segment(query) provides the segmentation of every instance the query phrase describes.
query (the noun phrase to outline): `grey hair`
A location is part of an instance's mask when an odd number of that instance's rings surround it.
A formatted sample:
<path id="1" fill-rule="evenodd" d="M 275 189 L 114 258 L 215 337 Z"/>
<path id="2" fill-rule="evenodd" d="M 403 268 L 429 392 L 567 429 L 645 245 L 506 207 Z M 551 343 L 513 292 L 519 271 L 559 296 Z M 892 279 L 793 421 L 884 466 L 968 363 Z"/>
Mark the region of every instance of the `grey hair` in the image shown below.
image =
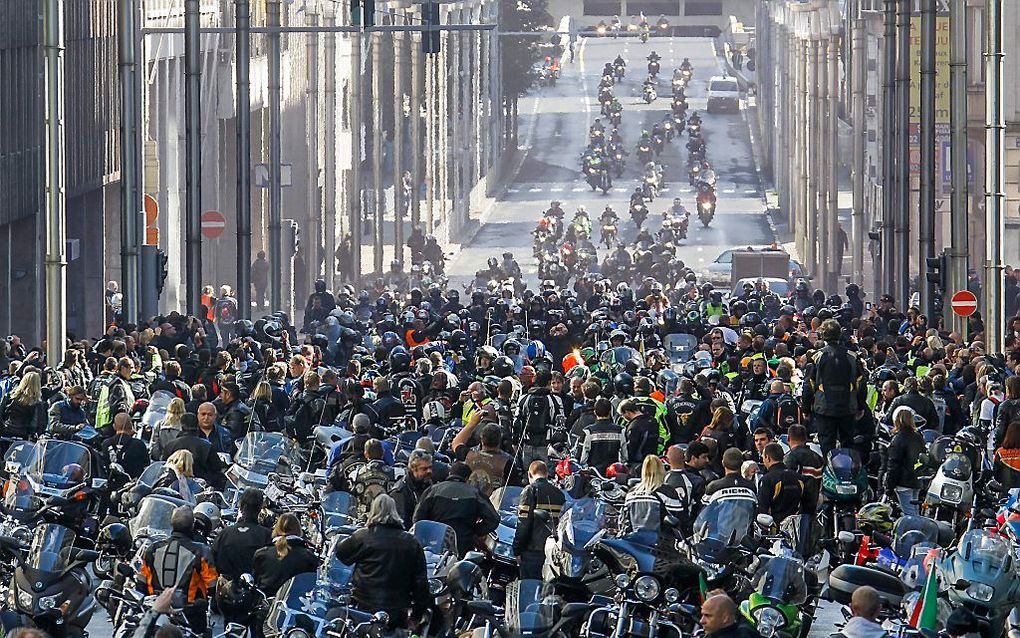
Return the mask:
<path id="1" fill-rule="evenodd" d="M 395 500 L 387 494 L 379 494 L 372 502 L 369 510 L 365 526 L 370 527 L 376 525 L 399 525 L 403 528 L 403 521 L 398 512 Z"/>
<path id="2" fill-rule="evenodd" d="M 426 464 L 431 465 L 433 459 L 430 453 L 422 449 L 413 449 L 409 455 L 407 465 L 408 468 L 420 464 Z"/>
<path id="3" fill-rule="evenodd" d="M 428 436 L 425 436 L 417 440 L 415 447 L 415 450 L 422 451 L 431 455 L 434 453 L 435 449 L 434 441 Z"/>

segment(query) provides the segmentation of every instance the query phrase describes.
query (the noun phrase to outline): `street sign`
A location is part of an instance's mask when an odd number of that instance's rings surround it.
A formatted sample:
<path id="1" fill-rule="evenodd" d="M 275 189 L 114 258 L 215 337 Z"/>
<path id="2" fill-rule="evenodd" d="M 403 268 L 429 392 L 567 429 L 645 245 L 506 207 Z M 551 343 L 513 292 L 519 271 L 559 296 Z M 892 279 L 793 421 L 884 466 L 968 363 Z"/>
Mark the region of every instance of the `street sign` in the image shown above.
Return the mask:
<path id="1" fill-rule="evenodd" d="M 158 202 L 151 195 L 146 194 L 143 200 L 146 226 L 145 233 L 145 245 L 150 245 L 154 246 L 159 244 L 159 229 L 156 224 L 159 214 Z"/>
<path id="2" fill-rule="evenodd" d="M 255 164 L 252 173 L 253 182 L 256 187 L 263 188 L 270 188 L 271 185 L 269 164 Z M 292 184 L 292 164 L 284 163 L 281 166 L 281 187 L 290 187 Z"/>
<path id="3" fill-rule="evenodd" d="M 209 239 L 215 239 L 219 237 L 223 234 L 226 225 L 226 221 L 224 215 L 217 211 L 205 211 L 201 217 L 201 228 L 202 236 Z"/>
<path id="4" fill-rule="evenodd" d="M 968 317 L 976 312 L 977 308 L 977 298 L 972 292 L 965 290 L 952 295 L 951 306 L 954 313 L 962 317 Z"/>

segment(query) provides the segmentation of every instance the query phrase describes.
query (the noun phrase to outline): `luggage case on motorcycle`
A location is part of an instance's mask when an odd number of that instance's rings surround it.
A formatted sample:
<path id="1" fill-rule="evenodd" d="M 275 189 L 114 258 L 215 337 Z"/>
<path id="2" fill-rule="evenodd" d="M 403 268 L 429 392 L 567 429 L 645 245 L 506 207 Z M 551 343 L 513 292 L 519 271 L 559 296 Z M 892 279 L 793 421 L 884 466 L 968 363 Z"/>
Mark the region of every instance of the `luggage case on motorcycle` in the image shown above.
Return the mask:
<path id="1" fill-rule="evenodd" d="M 897 576 L 874 568 L 854 565 L 841 565 L 832 571 L 829 577 L 829 595 L 832 600 L 845 605 L 850 604 L 851 596 L 856 589 L 863 586 L 870 586 L 877 590 L 886 605 L 892 607 L 898 607 L 902 599 L 907 593 L 904 583 Z"/>

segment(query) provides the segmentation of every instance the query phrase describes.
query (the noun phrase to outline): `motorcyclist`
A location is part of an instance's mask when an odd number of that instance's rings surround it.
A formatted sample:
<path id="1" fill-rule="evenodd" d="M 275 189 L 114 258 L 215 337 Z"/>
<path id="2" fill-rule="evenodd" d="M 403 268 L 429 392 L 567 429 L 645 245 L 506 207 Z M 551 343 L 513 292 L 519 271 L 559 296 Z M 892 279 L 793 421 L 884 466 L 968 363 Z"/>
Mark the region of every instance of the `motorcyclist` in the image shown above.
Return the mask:
<path id="1" fill-rule="evenodd" d="M 256 551 L 253 558 L 253 575 L 260 590 L 268 596 L 274 596 L 282 585 L 298 574 L 317 571 L 320 561 L 314 550 L 302 536 L 302 528 L 299 519 L 293 513 L 285 512 L 278 517 L 272 530 L 273 544 Z"/>
<path id="2" fill-rule="evenodd" d="M 442 275 L 445 265 L 445 256 L 442 249 L 434 235 L 430 234 L 426 236 L 426 242 L 423 251 L 423 256 L 426 261 L 431 262 L 437 273 Z"/>
<path id="3" fill-rule="evenodd" d="M 424 550 L 416 538 L 403 530 L 404 524 L 399 515 L 393 498 L 387 495 L 379 495 L 372 503 L 365 525 L 337 545 L 336 556 L 342 563 L 354 566 L 353 584 L 354 588 L 353 596 L 358 608 L 370 612 L 385 611 L 389 615 L 391 627 L 406 628 L 408 611 L 412 610 L 418 618 L 431 607 L 434 600 L 429 592 L 428 577 Z"/>
<path id="4" fill-rule="evenodd" d="M 83 406 L 87 403 L 88 399 L 85 389 L 79 386 L 73 386 L 67 390 L 65 400 L 55 402 L 48 410 L 49 430 L 51 435 L 59 437 L 70 437 L 89 424 L 87 414 Z"/>
<path id="5" fill-rule="evenodd" d="M 613 67 L 621 67 L 626 68 L 626 62 L 619 53 L 613 62 Z"/>
<path id="6" fill-rule="evenodd" d="M 242 493 L 238 502 L 238 517 L 237 522 L 223 529 L 217 536 L 211 547 L 213 562 L 219 575 L 215 592 L 218 606 L 226 621 L 231 622 L 248 617 L 249 613 L 246 608 L 251 604 L 247 597 L 242 596 L 235 586 L 236 581 L 244 574 L 253 573 L 254 556 L 257 550 L 272 544 L 272 532 L 258 522 L 264 501 L 262 492 L 249 486 Z"/>
<path id="7" fill-rule="evenodd" d="M 680 68 L 681 70 L 685 70 L 689 71 L 694 69 L 688 57 L 685 57 L 681 63 Z"/>
<path id="8" fill-rule="evenodd" d="M 641 187 L 637 187 L 631 195 L 630 198 L 630 206 L 632 209 L 636 207 L 640 207 L 644 206 L 644 198 Z"/>
<path id="9" fill-rule="evenodd" d="M 218 577 L 217 571 L 213 566 L 211 551 L 208 547 L 194 539 L 194 513 L 191 506 L 183 505 L 174 509 L 171 515 L 172 534 L 169 538 L 155 542 L 144 553 L 139 574 L 139 588 L 146 596 L 160 593 L 166 588 L 175 588 L 174 607 L 182 608 L 191 630 L 200 635 L 206 631 L 207 623 L 208 597 Z"/>
<path id="10" fill-rule="evenodd" d="M 317 279 L 314 283 L 314 291 L 309 297 L 305 305 L 306 314 L 312 306 L 315 298 L 319 299 L 321 306 L 327 314 L 336 307 L 336 300 L 332 292 L 327 289 L 327 285 L 325 279 Z"/>
<path id="11" fill-rule="evenodd" d="M 647 57 L 648 62 L 651 63 L 657 64 L 661 61 L 661 57 L 653 50 Z"/>
<path id="12" fill-rule="evenodd" d="M 618 215 L 611 205 L 607 204 L 600 217 L 600 224 L 604 226 L 614 224 L 618 224 L 619 220 L 619 216 Z"/>
<path id="13" fill-rule="evenodd" d="M 453 529 L 457 536 L 458 554 L 462 556 L 475 547 L 476 537 L 484 537 L 498 527 L 500 518 L 491 503 L 479 493 L 476 487 L 467 483 L 471 473 L 471 468 L 462 462 L 456 462 L 451 466 L 448 479 L 430 487 L 422 497 L 414 514 L 414 521 L 429 520 L 445 523 Z"/>
<path id="14" fill-rule="evenodd" d="M 387 286 L 401 291 L 406 288 L 408 280 L 407 274 L 404 272 L 402 264 L 399 260 L 393 259 L 390 263 L 390 269 L 386 274 L 386 282 Z"/>
<path id="15" fill-rule="evenodd" d="M 528 469 L 529 484 L 521 494 L 518 509 L 518 518 L 512 547 L 514 555 L 519 558 L 520 579 L 541 579 L 545 556 L 546 541 L 557 527 L 565 499 L 563 492 L 548 481 L 548 467 L 545 461 L 537 460 L 532 462 Z"/>

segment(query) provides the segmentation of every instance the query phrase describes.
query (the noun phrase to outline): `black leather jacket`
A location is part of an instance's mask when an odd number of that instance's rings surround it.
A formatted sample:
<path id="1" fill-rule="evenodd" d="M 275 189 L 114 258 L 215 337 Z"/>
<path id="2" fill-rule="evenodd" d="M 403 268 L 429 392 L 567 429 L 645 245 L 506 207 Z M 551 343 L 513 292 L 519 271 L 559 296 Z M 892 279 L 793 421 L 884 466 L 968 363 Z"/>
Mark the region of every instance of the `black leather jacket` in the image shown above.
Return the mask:
<path id="1" fill-rule="evenodd" d="M 414 609 L 419 612 L 428 608 L 433 600 L 429 593 L 424 549 L 416 539 L 397 525 L 374 525 L 357 531 L 339 544 L 336 550 L 337 557 L 345 564 L 354 565 L 354 597 L 361 609 L 368 611 Z"/>

